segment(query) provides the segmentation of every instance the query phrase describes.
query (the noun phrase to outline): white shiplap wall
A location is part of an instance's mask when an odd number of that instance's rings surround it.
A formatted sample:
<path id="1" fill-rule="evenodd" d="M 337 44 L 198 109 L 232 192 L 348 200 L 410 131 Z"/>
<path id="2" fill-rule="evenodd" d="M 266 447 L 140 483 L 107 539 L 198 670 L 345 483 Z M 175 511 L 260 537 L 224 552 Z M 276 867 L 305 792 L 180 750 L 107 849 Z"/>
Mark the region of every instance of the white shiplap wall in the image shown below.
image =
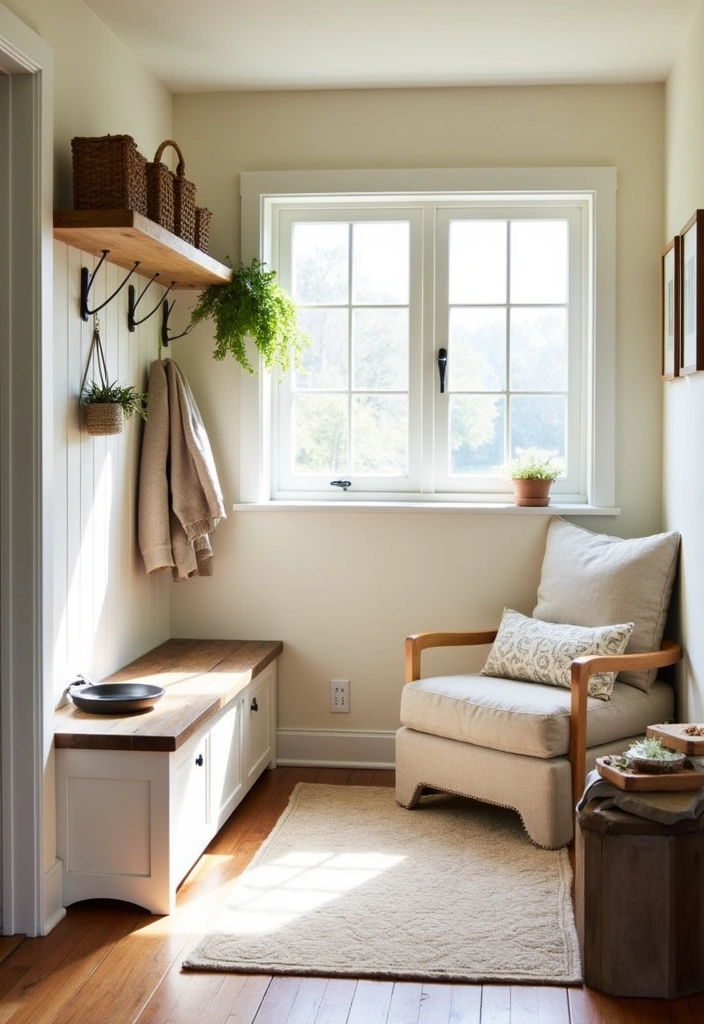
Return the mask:
<path id="1" fill-rule="evenodd" d="M 78 672 L 100 679 L 169 637 L 169 577 L 163 574 L 147 577 L 137 545 L 136 518 L 141 422 L 136 416 L 124 423 L 122 434 L 106 437 L 92 437 L 83 430 L 78 396 L 93 332 L 93 321 L 82 322 L 79 311 L 81 265 L 93 272 L 98 259 L 57 241 L 54 248 L 54 438 L 53 492 L 54 548 L 54 690 L 56 699 Z M 100 330 L 110 378 L 146 391 L 149 364 L 159 355 L 160 312 L 130 334 L 127 327 L 127 286 L 100 313 Z M 89 303 L 93 309 L 117 288 L 128 272 L 105 262 L 96 276 Z M 137 313 L 141 316 L 156 305 L 164 290 L 152 285 Z M 147 281 L 135 275 L 132 279 L 139 293 Z"/>

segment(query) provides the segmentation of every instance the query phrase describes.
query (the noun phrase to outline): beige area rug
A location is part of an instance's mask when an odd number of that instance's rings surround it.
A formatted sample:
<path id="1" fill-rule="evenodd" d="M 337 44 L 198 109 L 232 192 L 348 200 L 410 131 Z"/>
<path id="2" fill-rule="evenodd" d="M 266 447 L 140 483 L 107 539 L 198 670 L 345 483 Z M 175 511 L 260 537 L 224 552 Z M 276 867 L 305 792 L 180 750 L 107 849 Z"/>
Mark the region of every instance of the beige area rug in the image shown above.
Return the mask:
<path id="1" fill-rule="evenodd" d="M 445 795 L 431 796 L 412 812 L 396 804 L 393 789 L 300 783 L 275 828 L 229 894 L 215 930 L 195 947 L 183 967 L 211 971 L 477 982 L 570 984 L 581 981 L 579 953 L 570 893 L 571 869 L 566 851 L 543 850 L 531 845 L 516 815 L 504 809 Z"/>

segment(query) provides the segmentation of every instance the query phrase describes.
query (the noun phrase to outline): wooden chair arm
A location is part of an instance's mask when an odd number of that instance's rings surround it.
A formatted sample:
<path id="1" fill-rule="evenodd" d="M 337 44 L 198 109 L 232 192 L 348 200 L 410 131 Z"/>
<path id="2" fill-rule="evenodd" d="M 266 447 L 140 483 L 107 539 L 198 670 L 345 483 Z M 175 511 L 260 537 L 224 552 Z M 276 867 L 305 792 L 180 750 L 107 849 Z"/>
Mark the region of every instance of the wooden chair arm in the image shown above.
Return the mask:
<path id="1" fill-rule="evenodd" d="M 585 780 L 585 763 L 587 744 L 587 702 L 589 677 L 594 673 L 606 671 L 622 671 L 659 668 L 674 664 L 679 661 L 682 655 L 681 645 L 673 641 L 664 640 L 660 650 L 651 652 L 617 655 L 595 655 L 578 658 L 571 663 L 571 675 L 570 754 L 574 807 L 582 796 Z"/>
<path id="2" fill-rule="evenodd" d="M 461 632 L 426 632 L 408 636 L 405 641 L 405 682 L 409 683 L 420 679 L 421 654 L 423 650 L 434 647 L 469 646 L 491 644 L 497 635 L 497 629 L 487 631 Z"/>

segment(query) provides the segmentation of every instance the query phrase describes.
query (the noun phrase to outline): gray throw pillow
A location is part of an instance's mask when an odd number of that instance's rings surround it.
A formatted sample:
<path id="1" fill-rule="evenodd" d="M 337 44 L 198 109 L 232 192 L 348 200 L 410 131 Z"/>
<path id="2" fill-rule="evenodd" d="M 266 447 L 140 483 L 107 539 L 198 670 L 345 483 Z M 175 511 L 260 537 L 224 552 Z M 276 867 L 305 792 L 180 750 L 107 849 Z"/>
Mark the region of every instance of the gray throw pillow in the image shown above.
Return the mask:
<path id="1" fill-rule="evenodd" d="M 633 628 L 632 622 L 592 628 L 543 622 L 510 609 L 504 609 L 498 633 L 481 674 L 571 688 L 571 663 L 575 658 L 588 655 L 616 655 L 624 653 Z M 590 676 L 588 694 L 604 701 L 610 699 L 616 672 L 600 672 Z"/>
<path id="2" fill-rule="evenodd" d="M 594 627 L 623 622 L 634 622 L 634 627 L 625 653 L 640 653 L 660 648 L 676 570 L 680 535 L 674 531 L 641 538 L 625 539 L 594 533 L 569 523 L 559 517 L 552 517 L 549 526 L 534 617 L 545 621 Z M 619 680 L 647 692 L 656 676 L 656 670 L 619 673 Z"/>

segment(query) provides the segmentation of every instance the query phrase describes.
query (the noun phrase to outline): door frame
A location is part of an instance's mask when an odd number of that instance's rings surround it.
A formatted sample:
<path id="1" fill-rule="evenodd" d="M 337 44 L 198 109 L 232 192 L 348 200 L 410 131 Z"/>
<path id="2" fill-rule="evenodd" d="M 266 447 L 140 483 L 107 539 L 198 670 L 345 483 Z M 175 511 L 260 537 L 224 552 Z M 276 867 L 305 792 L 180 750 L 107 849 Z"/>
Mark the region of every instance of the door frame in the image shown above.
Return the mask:
<path id="1" fill-rule="evenodd" d="M 0 132 L 9 143 L 0 159 L 0 759 L 2 874 L 2 933 L 46 934 L 62 913 L 51 888 L 53 860 L 52 665 L 52 556 L 50 504 L 53 435 L 51 409 L 52 335 L 53 52 L 46 42 L 0 3 Z"/>

